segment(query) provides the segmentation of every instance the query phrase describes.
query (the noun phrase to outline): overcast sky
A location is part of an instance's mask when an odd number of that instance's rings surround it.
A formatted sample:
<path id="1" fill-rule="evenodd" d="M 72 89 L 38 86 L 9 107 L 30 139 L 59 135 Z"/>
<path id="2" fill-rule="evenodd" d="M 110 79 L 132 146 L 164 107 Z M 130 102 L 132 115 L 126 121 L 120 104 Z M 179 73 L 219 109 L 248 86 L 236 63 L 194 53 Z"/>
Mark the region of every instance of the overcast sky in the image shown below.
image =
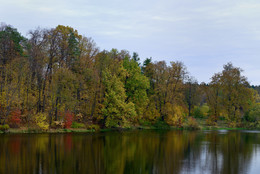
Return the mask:
<path id="1" fill-rule="evenodd" d="M 221 71 L 224 64 L 231 62 L 236 66 L 241 67 L 244 71 L 244 75 L 248 77 L 249 82 L 254 85 L 260 85 L 260 0 L 146 0 L 132 0 L 128 1 L 116 0 L 4 0 L 0 0 L 0 22 L 4 22 L 17 28 L 25 37 L 29 30 L 37 28 L 39 26 L 45 28 L 53 28 L 60 24 L 73 27 L 78 30 L 80 34 L 93 38 L 101 50 L 105 49 L 109 50 L 112 48 L 125 49 L 131 52 L 137 52 L 143 61 L 146 57 L 152 57 L 154 61 L 166 60 L 166 62 L 175 61 L 181 61 L 186 65 L 189 72 L 193 76 L 200 82 L 209 82 L 213 74 Z"/>

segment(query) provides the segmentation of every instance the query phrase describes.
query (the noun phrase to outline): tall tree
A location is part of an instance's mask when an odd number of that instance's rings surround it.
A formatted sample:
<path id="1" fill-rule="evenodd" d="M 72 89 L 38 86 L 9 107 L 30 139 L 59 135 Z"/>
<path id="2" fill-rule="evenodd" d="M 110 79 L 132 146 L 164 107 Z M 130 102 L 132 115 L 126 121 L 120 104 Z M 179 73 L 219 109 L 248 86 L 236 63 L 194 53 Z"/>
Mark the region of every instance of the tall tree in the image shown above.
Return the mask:
<path id="1" fill-rule="evenodd" d="M 224 65 L 224 69 L 220 75 L 220 82 L 222 89 L 222 101 L 225 113 L 228 119 L 231 121 L 239 122 L 244 115 L 245 112 L 249 109 L 250 105 L 250 101 L 253 100 L 253 96 L 252 92 L 249 88 L 249 84 L 246 77 L 241 75 L 242 71 L 241 69 L 233 66 L 232 63 L 227 63 L 229 64 Z"/>
<path id="2" fill-rule="evenodd" d="M 123 82 L 122 81 L 122 77 L 124 80 L 125 73 L 126 73 L 122 66 L 118 68 L 118 75 L 113 73 L 113 75 L 110 71 L 106 71 L 104 77 L 104 82 L 106 89 L 104 102 L 104 106 L 102 110 L 103 116 L 103 121 L 105 122 L 105 126 L 108 127 L 125 127 L 129 126 L 131 122 L 135 119 L 136 114 L 134 106 L 135 105 L 131 102 L 126 102 L 126 95 Z"/>
<path id="3" fill-rule="evenodd" d="M 199 87 L 198 83 L 195 79 L 194 77 L 188 77 L 188 78 L 185 84 L 185 100 L 188 106 L 188 115 L 191 116 L 192 111 L 195 105 L 198 105 L 200 101 L 199 96 Z"/>
<path id="4" fill-rule="evenodd" d="M 140 118 L 143 114 L 144 110 L 148 103 L 148 99 L 146 91 L 149 89 L 149 82 L 148 78 L 144 76 L 141 72 L 141 69 L 135 59 L 131 59 L 127 56 L 124 58 L 123 65 L 126 70 L 126 73 L 125 86 L 127 98 L 126 99 L 127 102 L 131 101 L 132 102 L 135 104 L 137 114 Z"/>

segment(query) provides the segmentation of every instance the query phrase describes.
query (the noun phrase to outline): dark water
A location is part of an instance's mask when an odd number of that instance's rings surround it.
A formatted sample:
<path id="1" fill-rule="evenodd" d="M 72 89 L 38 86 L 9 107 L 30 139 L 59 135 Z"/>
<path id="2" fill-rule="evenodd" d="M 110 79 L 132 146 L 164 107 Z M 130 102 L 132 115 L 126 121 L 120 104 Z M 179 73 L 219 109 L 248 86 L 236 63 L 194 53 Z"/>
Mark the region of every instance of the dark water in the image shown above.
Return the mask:
<path id="1" fill-rule="evenodd" d="M 239 173 L 260 174 L 260 132 L 254 131 L 165 131 L 161 132 L 151 131 L 131 131 L 129 132 L 111 132 L 96 134 L 32 134 L 0 135 L 0 174 L 19 174 L 42 173 L 79 174 L 77 173 L 96 174 L 124 174 L 146 174 L 153 173 L 168 174 L 172 173 L 177 174 L 194 173 L 198 174 L 209 173 L 238 174 Z"/>

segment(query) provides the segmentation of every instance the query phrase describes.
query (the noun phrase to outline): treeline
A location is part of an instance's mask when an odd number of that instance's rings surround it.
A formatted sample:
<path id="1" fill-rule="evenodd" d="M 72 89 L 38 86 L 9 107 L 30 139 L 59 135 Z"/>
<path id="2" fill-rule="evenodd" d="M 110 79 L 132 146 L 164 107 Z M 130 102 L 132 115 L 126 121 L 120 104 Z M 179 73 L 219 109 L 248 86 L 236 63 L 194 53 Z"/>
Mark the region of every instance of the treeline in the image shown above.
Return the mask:
<path id="1" fill-rule="evenodd" d="M 198 124 L 193 117 L 199 117 L 207 119 L 207 124 L 216 125 L 219 119 L 225 120 L 232 127 L 242 126 L 249 121 L 257 125 L 260 111 L 258 93 L 249 84 L 246 78 L 241 75 L 242 70 L 229 63 L 225 65 L 223 71 L 214 75 L 209 84 L 198 84 L 196 80 L 190 76 L 182 62 L 173 61 L 168 65 L 165 61 L 153 62 L 149 57 L 141 64 L 137 53 L 130 55 L 128 51 L 113 49 L 109 51 L 100 51 L 95 42 L 90 38 L 81 35 L 73 28 L 60 25 L 51 29 L 37 29 L 29 31 L 28 38 L 23 37 L 14 27 L 5 24 L 0 27 L 0 80 L 1 84 L 0 99 L 0 125 L 8 125 L 12 127 L 37 127 L 43 129 L 63 127 L 89 127 L 114 128 L 119 127 L 124 128 L 133 126 L 152 125 L 163 126 L 168 125 L 178 127 L 194 127 Z"/>

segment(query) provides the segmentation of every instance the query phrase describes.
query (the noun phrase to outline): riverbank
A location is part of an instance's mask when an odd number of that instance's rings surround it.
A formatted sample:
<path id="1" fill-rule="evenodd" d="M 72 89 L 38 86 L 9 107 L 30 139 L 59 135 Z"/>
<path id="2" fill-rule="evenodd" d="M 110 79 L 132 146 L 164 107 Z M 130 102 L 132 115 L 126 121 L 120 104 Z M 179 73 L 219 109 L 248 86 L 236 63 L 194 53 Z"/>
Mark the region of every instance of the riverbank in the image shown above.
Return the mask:
<path id="1" fill-rule="evenodd" d="M 146 127 L 132 127 L 134 128 L 121 129 L 123 128 L 117 129 L 118 128 L 108 129 L 93 130 L 83 129 L 56 129 L 42 130 L 34 129 L 26 128 L 28 129 L 23 128 L 19 128 L 13 129 L 15 128 L 9 129 L 10 130 L 4 132 L 0 130 L 0 134 L 20 134 L 25 133 L 23 134 L 34 133 L 94 133 L 99 132 L 118 131 L 139 130 L 193 130 L 195 129 L 179 128 L 174 127 L 164 128 Z M 207 126 L 209 127 L 205 127 L 195 130 L 247 130 L 247 128 L 234 128 L 211 126 Z"/>
<path id="2" fill-rule="evenodd" d="M 205 119 L 197 119 L 196 122 L 197 126 L 191 126 L 188 124 L 184 124 L 184 126 L 180 127 L 175 127 L 167 125 L 165 122 L 160 121 L 155 124 L 147 123 L 143 123 L 142 125 L 138 125 L 126 128 L 117 128 L 103 129 L 93 125 L 91 126 L 87 126 L 90 128 L 72 128 L 64 129 L 60 128 L 56 129 L 51 129 L 45 130 L 37 129 L 29 127 L 11 128 L 5 131 L 1 131 L 0 129 L 0 133 L 8 133 L 12 134 L 27 133 L 92 133 L 96 132 L 117 131 L 138 130 L 259 130 L 259 128 L 254 126 L 249 126 L 246 124 L 242 124 L 245 126 L 235 127 L 229 127 L 229 125 L 223 120 L 219 120 L 215 126 L 211 126 L 207 125 Z"/>

